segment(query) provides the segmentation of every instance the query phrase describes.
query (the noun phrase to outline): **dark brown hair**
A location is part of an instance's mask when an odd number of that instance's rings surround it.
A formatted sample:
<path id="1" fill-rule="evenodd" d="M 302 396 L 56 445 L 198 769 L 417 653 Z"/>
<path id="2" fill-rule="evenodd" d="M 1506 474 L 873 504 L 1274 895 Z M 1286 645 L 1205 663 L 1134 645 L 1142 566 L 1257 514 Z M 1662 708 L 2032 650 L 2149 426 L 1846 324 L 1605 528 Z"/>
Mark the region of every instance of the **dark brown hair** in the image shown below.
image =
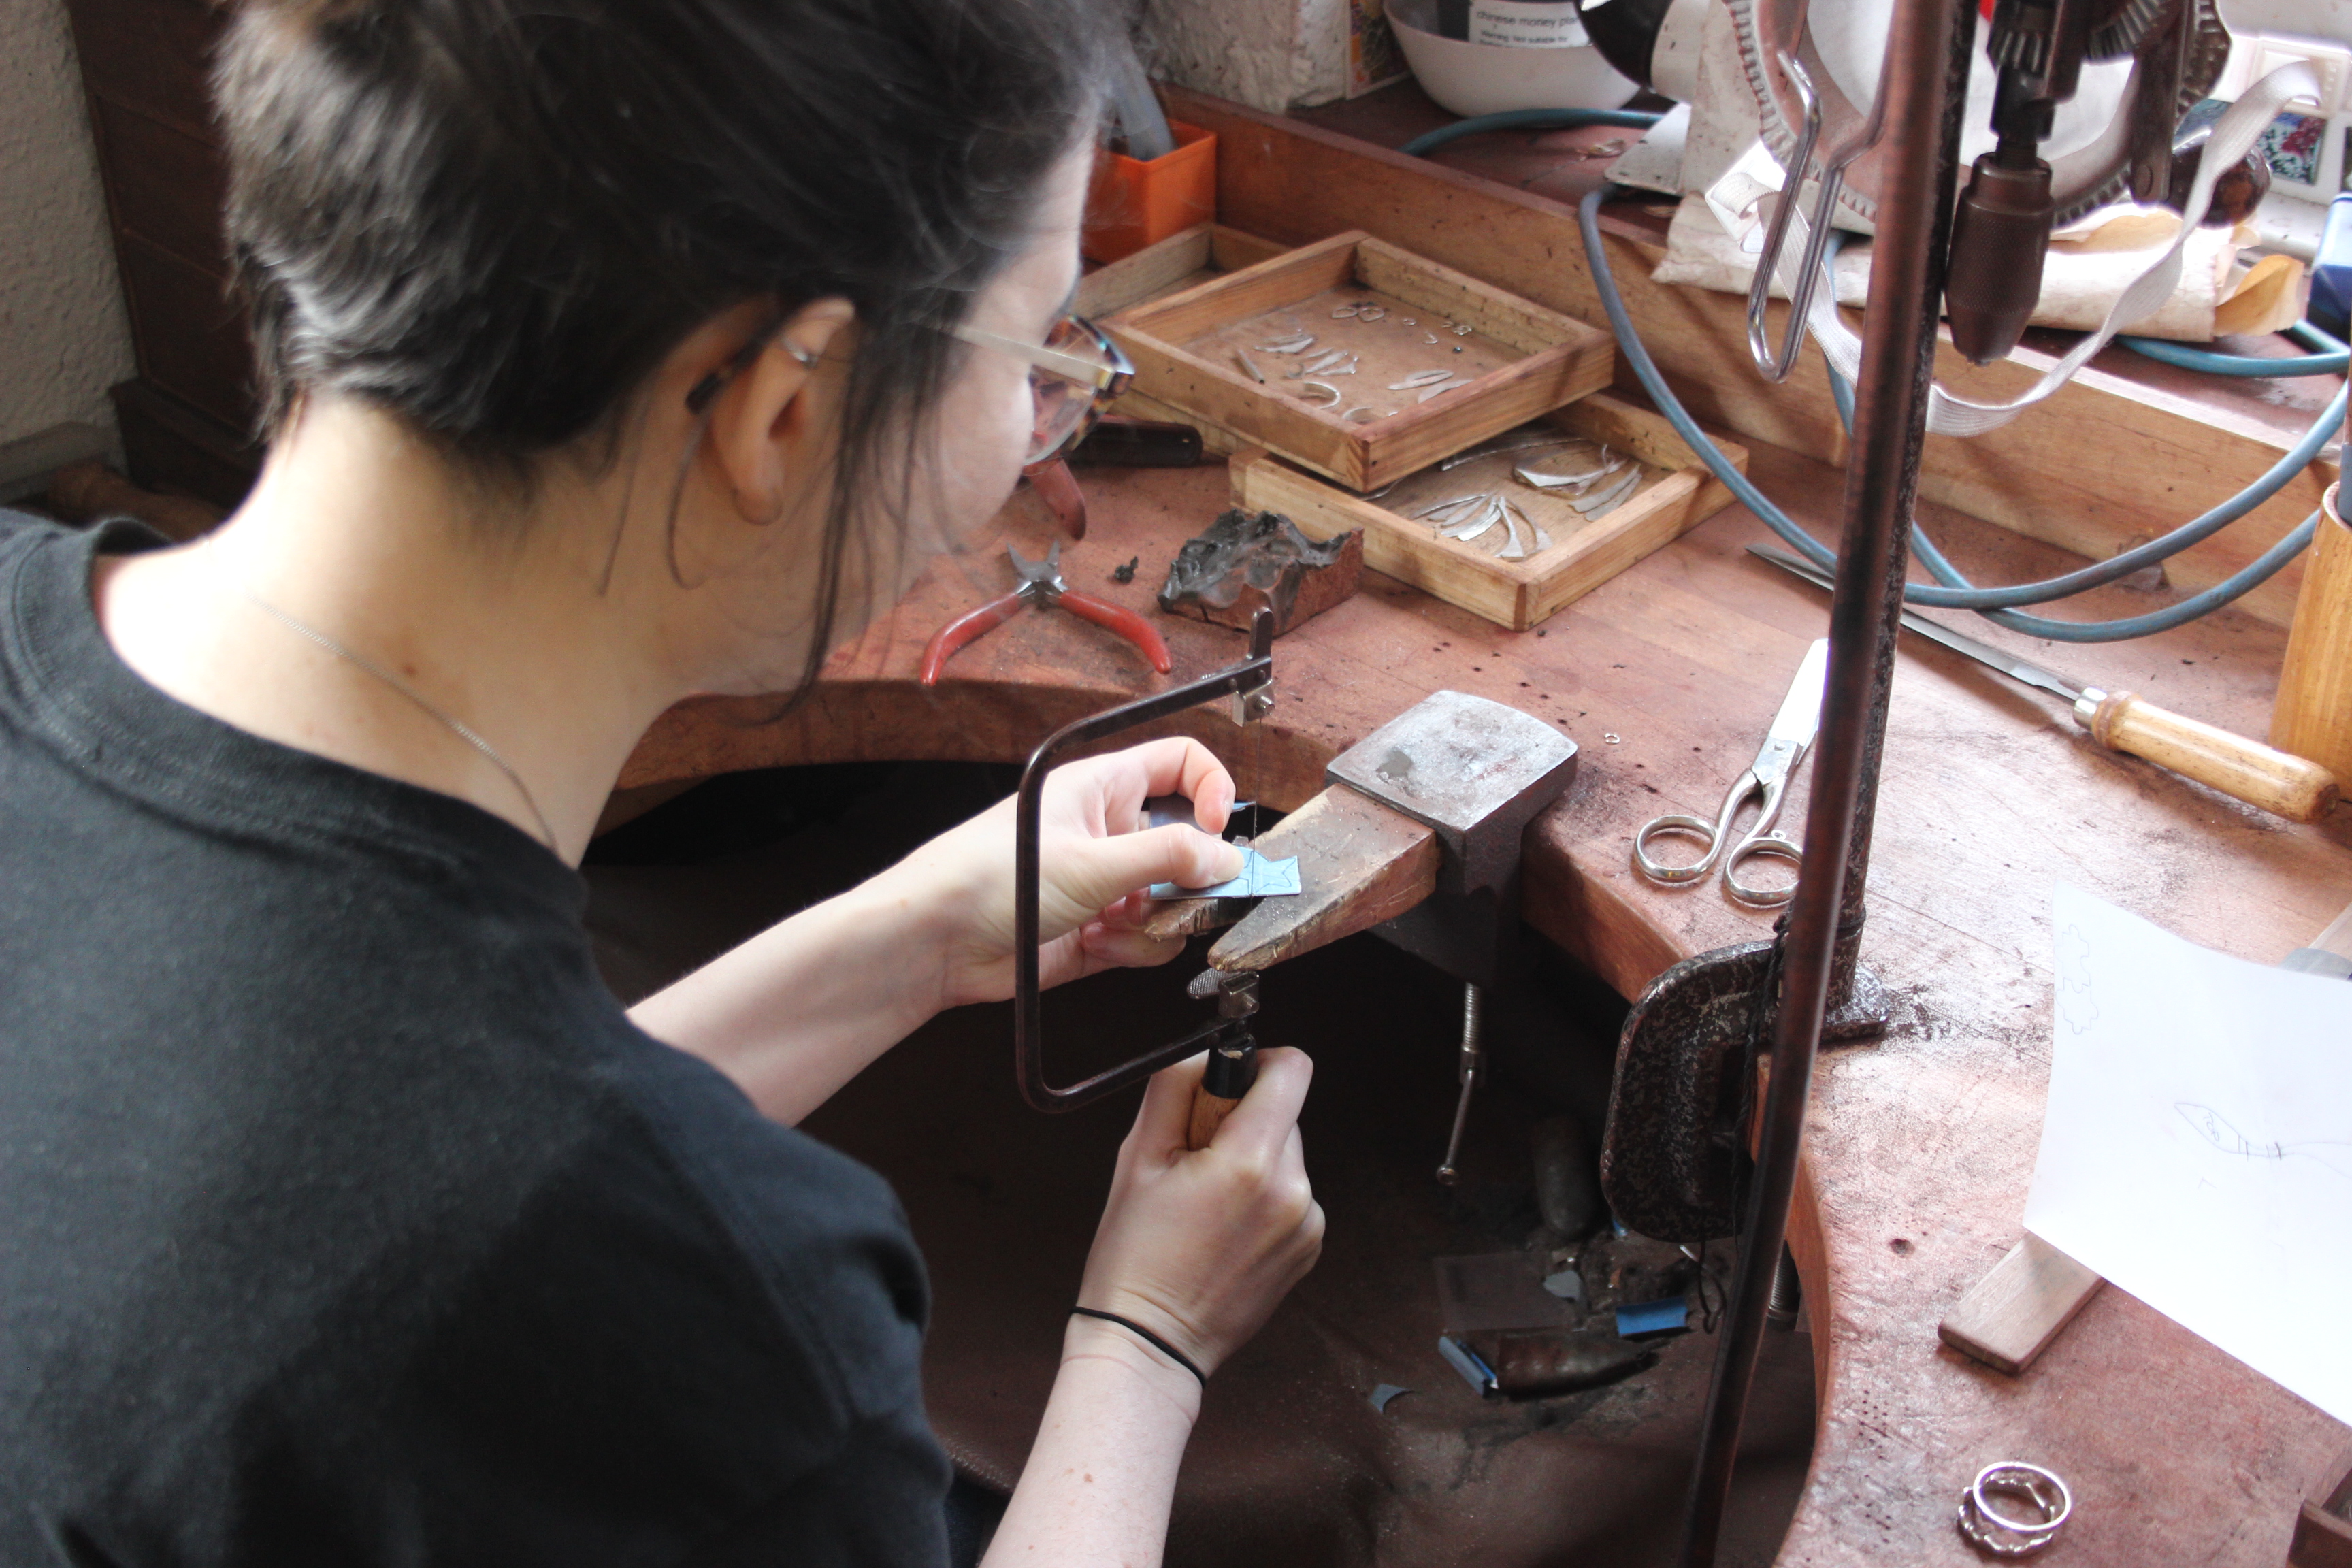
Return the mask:
<path id="1" fill-rule="evenodd" d="M 944 331 L 963 320 L 976 293 L 1024 244 L 1044 177 L 1095 125 L 1106 54 L 1126 9 L 1088 0 L 249 0 L 233 24 L 215 74 L 231 159 L 228 234 L 252 317 L 266 423 L 278 427 L 306 390 L 353 395 L 394 413 L 472 471 L 526 479 L 539 456 L 602 438 L 606 458 L 633 393 L 680 339 L 723 309 L 767 297 L 784 313 L 827 295 L 850 299 L 859 315 L 809 672 L 813 677 L 834 620 L 842 553 L 861 513 L 878 503 L 904 517 L 913 453 L 957 353 Z"/>

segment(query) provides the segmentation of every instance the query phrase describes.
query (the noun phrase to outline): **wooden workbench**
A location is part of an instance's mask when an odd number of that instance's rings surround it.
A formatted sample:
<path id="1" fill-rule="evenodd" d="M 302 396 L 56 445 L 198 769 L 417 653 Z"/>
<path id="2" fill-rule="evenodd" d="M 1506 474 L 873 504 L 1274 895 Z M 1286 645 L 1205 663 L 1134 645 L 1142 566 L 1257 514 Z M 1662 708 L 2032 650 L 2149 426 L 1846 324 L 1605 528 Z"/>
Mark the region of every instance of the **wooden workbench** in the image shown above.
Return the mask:
<path id="1" fill-rule="evenodd" d="M 1782 1563 L 1870 1565 L 1979 1562 L 1951 1525 L 1958 1492 L 1986 1462 L 2020 1458 L 2053 1467 L 2074 1488 L 2078 1511 L 2059 1554 L 2079 1564 L 2280 1564 L 2302 1490 L 2345 1448 L 2345 1428 L 2118 1290 L 2107 1288 L 2022 1377 L 2005 1378 L 1939 1344 L 1937 1321 L 2018 1237 L 2050 1062 L 2050 888 L 2066 879 L 2207 946 L 2267 963 L 2307 942 L 2352 899 L 2352 807 L 2316 826 L 2294 827 L 2089 742 L 2055 701 L 1906 637 L 1894 690 L 1864 952 L 1896 999 L 1888 1037 L 1824 1057 L 1793 1229 L 1818 1350 L 1821 1437 Z M 1766 531 L 1734 507 L 1530 633 L 1511 634 L 1385 579 L 1276 645 L 1278 704 L 1261 752 L 1236 752 L 1230 725 L 1208 710 L 1188 720 L 1270 803 L 1293 807 L 1318 787 L 1322 762 L 1432 690 L 1452 687 L 1511 703 L 1559 724 L 1584 748 L 1577 786 L 1529 830 L 1527 917 L 1627 996 L 1682 956 L 1767 933 L 1769 922 L 1705 889 L 1666 892 L 1633 877 L 1627 858 L 1635 826 L 1664 809 L 1708 813 L 1755 749 L 1804 645 L 1826 626 L 1825 598 L 1743 554 Z M 1176 674 L 1155 678 L 1125 644 L 1066 615 L 1024 616 L 959 655 L 936 691 L 913 680 L 921 643 L 942 620 L 1004 587 L 996 542 L 936 563 L 893 614 L 834 658 L 811 700 L 777 721 L 757 702 L 689 705 L 657 724 L 622 781 L 650 795 L 719 771 L 854 758 L 1018 760 L 1055 724 L 1238 658 L 1239 634 L 1162 616 Z M 2284 632 L 2262 605 L 2138 643 L 2055 648 L 1974 622 L 1966 628 L 2078 678 L 2257 736 L 2264 731 Z M 1063 556 L 1071 584 L 1144 610 L 1173 551 L 1226 504 L 1226 474 L 1215 466 L 1193 471 L 1090 473 L 1091 531 Z M 1932 504 L 1922 516 L 1961 565 L 1996 582 L 2041 575 L 2080 559 Z M 1833 533 L 1842 475 L 1747 430 L 1758 483 L 1820 532 Z M 2182 1262 L 2229 1290 L 2226 1238 L 2183 1234 Z M 2111 586 L 2067 615 L 2135 614 L 2172 595 Z M 2145 441 L 2147 419 L 2194 417 L 2155 398 L 2116 414 L 2117 441 Z M 2215 481 L 2189 468 L 2142 473 L 2142 489 L 2176 499 Z M 1991 494 L 1972 454 L 1947 468 L 1946 500 Z M 2241 419 L 2212 445 L 2222 468 L 2268 438 Z M 1745 405 L 1745 362 L 1726 361 L 1716 413 Z M 1430 176 L 1434 200 L 1491 199 L 1454 176 Z M 1017 500 L 1006 518 L 1016 535 L 1038 526 Z M 1132 556 L 1144 563 L 1130 585 L 1109 579 Z M 2138 526 L 2110 497 L 2114 528 Z M 1803 822 L 1801 780 L 1786 820 Z M 2084 446 L 2086 470 L 2114 459 Z M 2102 416 L 2074 409 L 2077 434 Z"/>

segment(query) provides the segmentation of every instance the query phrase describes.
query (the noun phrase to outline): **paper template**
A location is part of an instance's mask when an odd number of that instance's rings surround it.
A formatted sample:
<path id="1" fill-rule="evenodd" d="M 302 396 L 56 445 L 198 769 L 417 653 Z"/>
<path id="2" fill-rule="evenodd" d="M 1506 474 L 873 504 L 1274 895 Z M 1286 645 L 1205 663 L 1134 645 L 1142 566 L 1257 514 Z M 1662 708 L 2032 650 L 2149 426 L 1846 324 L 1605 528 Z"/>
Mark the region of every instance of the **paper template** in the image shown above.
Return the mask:
<path id="1" fill-rule="evenodd" d="M 2057 989 L 2048 1109 L 2024 1226 L 2044 1240 L 2339 1420 L 2352 1421 L 2352 982 L 2274 969 L 2199 948 L 2073 887 L 2054 890 Z"/>

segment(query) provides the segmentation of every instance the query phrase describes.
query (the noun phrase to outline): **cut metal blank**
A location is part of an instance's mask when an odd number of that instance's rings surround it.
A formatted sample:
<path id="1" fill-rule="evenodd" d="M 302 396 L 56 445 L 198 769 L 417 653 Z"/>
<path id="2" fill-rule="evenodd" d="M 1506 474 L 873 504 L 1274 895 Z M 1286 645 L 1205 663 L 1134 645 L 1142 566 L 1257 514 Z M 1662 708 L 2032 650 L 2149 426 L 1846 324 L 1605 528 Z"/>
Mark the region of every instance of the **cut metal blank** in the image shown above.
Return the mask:
<path id="1" fill-rule="evenodd" d="M 1388 390 L 1403 391 L 1426 386 L 1435 383 L 1451 380 L 1454 374 L 1449 369 L 1442 368 L 1414 372 L 1398 383 L 1391 384 Z"/>
<path id="2" fill-rule="evenodd" d="M 1498 509 L 1502 513 L 1507 533 L 1506 542 L 1497 552 L 1498 559 L 1514 561 L 1525 559 L 1527 548 L 1518 532 L 1516 508 L 1498 500 Z"/>
<path id="3" fill-rule="evenodd" d="M 1450 378 L 1445 381 L 1430 386 L 1419 393 L 1416 401 L 1424 403 L 1441 395 L 1471 384 L 1466 379 Z"/>
<path id="4" fill-rule="evenodd" d="M 1443 460 L 1437 467 L 1443 471 L 1505 453 L 1541 449 L 1574 444 L 1584 438 L 1563 435 L 1555 437 L 1538 436 L 1533 438 L 1515 441 L 1500 437 Z"/>
<path id="5" fill-rule="evenodd" d="M 1294 336 L 1258 345 L 1259 351 L 1286 354 L 1301 353 L 1316 341 L 1313 335 L 1301 333 Z"/>
<path id="6" fill-rule="evenodd" d="M 1572 500 L 1569 502 L 1581 516 L 1593 517 L 1602 515 L 1627 498 L 1641 483 L 1642 472 L 1636 466 L 1623 479 L 1605 489 L 1586 497 Z"/>
<path id="7" fill-rule="evenodd" d="M 1601 465 L 1590 469 L 1571 474 L 1544 473 L 1522 464 L 1515 468 L 1514 474 L 1520 481 L 1540 490 L 1550 490 L 1585 487 L 1620 470 L 1625 466 L 1623 460 L 1604 460 Z"/>
<path id="8" fill-rule="evenodd" d="M 1411 514 L 1414 519 L 1424 519 L 1435 513 L 1465 504 L 1483 498 L 1478 495 L 1465 495 L 1434 503 Z"/>
<path id="9" fill-rule="evenodd" d="M 1503 509 L 1498 498 L 1488 497 L 1485 505 L 1470 521 L 1458 529 L 1444 530 L 1445 536 L 1465 542 L 1475 540 L 1491 530 L 1496 521 L 1506 520 Z"/>
<path id="10" fill-rule="evenodd" d="M 1524 539 L 1514 531 L 1511 545 L 1518 552 L 1515 555 L 1505 552 L 1504 559 L 1523 559 L 1528 554 L 1549 548 L 1549 538 L 1517 505 L 1506 498 L 1503 504 L 1527 530 Z"/>

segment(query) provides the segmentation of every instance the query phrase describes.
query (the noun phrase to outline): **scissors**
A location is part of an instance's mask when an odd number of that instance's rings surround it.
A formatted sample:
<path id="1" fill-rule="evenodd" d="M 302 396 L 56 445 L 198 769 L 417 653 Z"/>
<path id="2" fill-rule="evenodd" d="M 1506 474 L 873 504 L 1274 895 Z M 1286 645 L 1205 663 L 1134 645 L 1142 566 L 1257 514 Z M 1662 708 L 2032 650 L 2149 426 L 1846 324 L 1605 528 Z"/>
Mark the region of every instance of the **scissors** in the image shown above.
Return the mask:
<path id="1" fill-rule="evenodd" d="M 1778 857 L 1801 865 L 1802 852 L 1799 844 L 1774 829 L 1788 781 L 1815 736 L 1822 697 L 1829 645 L 1825 638 L 1813 641 L 1801 664 L 1755 761 L 1730 786 L 1715 822 L 1685 815 L 1662 815 L 1646 823 L 1636 836 L 1633 858 L 1637 869 L 1651 880 L 1668 885 L 1685 885 L 1702 879 L 1720 863 L 1726 889 L 1738 902 L 1761 909 L 1789 903 L 1794 888 L 1758 889 L 1740 882 L 1737 871 L 1745 861 L 1757 857 Z M 1706 853 L 1696 864 L 1667 866 L 1652 858 L 1646 846 L 1654 835 L 1681 833 L 1705 841 Z M 1741 807 L 1760 792 L 1760 811 L 1745 837 L 1731 841 L 1732 825 Z"/>

